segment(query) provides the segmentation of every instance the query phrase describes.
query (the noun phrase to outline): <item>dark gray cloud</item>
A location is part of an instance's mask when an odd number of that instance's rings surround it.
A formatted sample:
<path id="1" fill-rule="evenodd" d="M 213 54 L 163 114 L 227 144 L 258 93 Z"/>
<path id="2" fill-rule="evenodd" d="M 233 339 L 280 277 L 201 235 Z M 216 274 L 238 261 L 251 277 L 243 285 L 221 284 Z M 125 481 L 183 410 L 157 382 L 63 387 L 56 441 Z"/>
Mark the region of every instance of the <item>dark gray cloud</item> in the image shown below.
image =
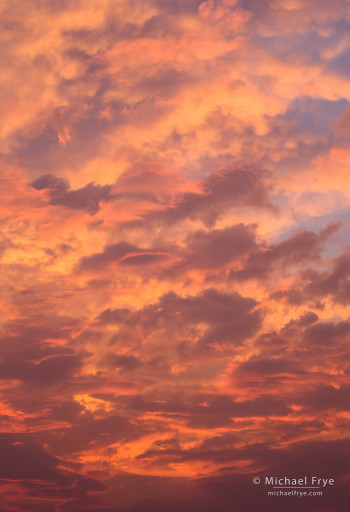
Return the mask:
<path id="1" fill-rule="evenodd" d="M 281 242 L 270 246 L 262 247 L 248 257 L 242 270 L 234 270 L 230 272 L 230 278 L 239 280 L 250 279 L 262 279 L 267 277 L 276 269 L 276 265 L 289 267 L 306 261 L 314 261 L 319 259 L 323 246 L 331 235 L 339 229 L 339 224 L 331 224 L 318 234 L 311 231 L 301 231 Z"/>
<path id="2" fill-rule="evenodd" d="M 247 207 L 273 209 L 269 197 L 269 188 L 266 183 L 266 172 L 259 170 L 255 170 L 248 168 L 239 168 L 215 171 L 200 181 L 201 193 L 186 193 L 180 198 L 175 206 L 168 207 L 163 210 L 149 213 L 144 216 L 144 220 L 148 222 L 159 222 L 167 224 L 173 224 L 188 219 L 201 219 L 203 223 L 209 226 L 213 226 L 220 215 L 224 212 L 231 208 L 242 206 Z"/>
<path id="3" fill-rule="evenodd" d="M 171 253 L 167 252 L 163 249 L 159 248 L 145 249 L 126 242 L 118 242 L 118 243 L 106 245 L 102 252 L 93 254 L 82 258 L 79 263 L 78 268 L 81 270 L 103 270 L 105 266 L 111 263 L 117 263 L 122 266 L 127 267 L 140 267 L 156 265 L 160 263 L 165 262 L 171 258 Z"/>
<path id="4" fill-rule="evenodd" d="M 111 367 L 120 369 L 122 371 L 130 371 L 140 367 L 141 363 L 140 363 L 139 359 L 132 355 L 129 355 L 120 354 L 113 356 L 108 358 L 108 359 L 109 360 L 105 362 Z"/>
<path id="5" fill-rule="evenodd" d="M 290 331 L 294 329 L 298 329 L 315 323 L 318 319 L 319 318 L 317 314 L 312 311 L 308 311 L 304 313 L 297 319 L 293 319 L 286 324 L 282 330 L 282 332 L 285 331 Z"/>
<path id="6" fill-rule="evenodd" d="M 110 505 L 114 504 L 120 510 L 125 510 L 124 507 L 129 506 L 145 507 L 145 511 L 158 500 L 164 505 L 164 511 L 166 511 L 170 503 L 175 503 L 180 507 L 179 501 L 189 500 L 193 499 L 193 485 L 185 479 L 161 477 L 157 476 L 124 474 L 123 472 L 119 472 L 118 474 L 108 479 L 108 484 L 110 488 L 109 499 Z M 137 488 L 137 493 L 134 492 Z"/>
<path id="7" fill-rule="evenodd" d="M 22 360 L 18 357 L 4 358 L 0 365 L 0 379 L 6 380 L 9 379 L 14 379 L 40 386 L 47 386 L 65 381 L 81 369 L 83 362 L 82 357 L 75 355 L 54 355 L 40 361 L 28 361 Z"/>
<path id="8" fill-rule="evenodd" d="M 185 249 L 172 245 L 154 247 L 147 249 L 125 242 L 121 242 L 106 245 L 102 251 L 82 258 L 79 264 L 79 270 L 102 270 L 110 263 L 116 263 L 123 267 L 142 267 L 153 266 L 153 271 L 162 279 L 176 278 L 187 271 L 194 268 L 203 269 L 215 269 L 223 266 L 236 259 L 254 251 L 258 246 L 256 240 L 256 225 L 245 225 L 241 223 L 222 229 L 215 229 L 208 231 L 200 230 L 190 233 L 184 241 Z M 156 268 L 156 264 L 167 263 L 165 267 Z M 181 258 L 181 262 L 176 262 L 175 257 Z"/>
<path id="9" fill-rule="evenodd" d="M 81 370 L 86 353 L 76 351 L 69 343 L 72 335 L 80 324 L 76 318 L 57 315 L 48 310 L 47 301 L 42 300 L 42 295 L 35 288 L 26 290 L 24 297 L 37 305 L 38 311 L 42 309 L 42 313 L 31 314 L 30 321 L 25 314 L 27 311 L 26 306 L 27 302 L 22 306 L 23 316 L 19 318 L 4 324 L 4 332 L 0 340 L 0 378 L 7 381 L 16 380 L 23 384 L 21 391 L 26 396 L 32 392 L 34 386 L 37 394 L 45 393 L 48 387 L 58 385 L 74 377 Z M 56 343 L 56 340 L 65 340 L 64 344 Z M 20 291 L 16 296 L 19 301 L 22 295 Z"/>
<path id="10" fill-rule="evenodd" d="M 82 258 L 79 265 L 80 268 L 85 270 L 97 268 L 106 264 L 116 261 L 120 260 L 127 255 L 137 253 L 141 250 L 137 246 L 124 242 L 118 242 L 120 243 L 106 245 L 102 252 L 93 254 L 89 256 Z"/>
<path id="11" fill-rule="evenodd" d="M 250 400 L 239 401 L 233 397 L 225 395 L 215 395 L 203 393 L 199 393 L 194 395 L 184 393 L 173 393 L 173 395 L 158 395 L 156 400 L 152 400 L 151 396 L 138 396 L 131 399 L 127 404 L 128 408 L 141 412 L 151 412 L 162 413 L 166 418 L 176 413 L 176 417 L 182 419 L 182 421 L 192 428 L 206 429 L 228 427 L 233 426 L 233 418 L 241 418 L 279 416 L 286 416 L 292 411 L 283 398 L 266 395 Z M 152 457 L 154 453 L 147 452 L 139 457 L 144 458 Z M 193 453 L 193 460 L 200 457 Z"/>
<path id="12" fill-rule="evenodd" d="M 103 186 L 90 183 L 84 187 L 76 190 L 70 190 L 70 186 L 67 180 L 50 174 L 46 174 L 38 178 L 31 183 L 31 186 L 37 190 L 48 190 L 49 200 L 49 204 L 54 205 L 60 205 L 65 206 L 71 209 L 82 210 L 86 211 L 91 215 L 95 215 L 100 209 L 99 201 L 106 201 L 110 199 L 111 187 L 110 185 Z"/>
<path id="13" fill-rule="evenodd" d="M 60 456 L 66 456 L 72 453 L 76 453 L 84 451 L 93 450 L 99 447 L 108 447 L 109 445 L 120 441 L 127 442 L 137 439 L 149 433 L 147 427 L 142 427 L 126 418 L 115 413 L 105 414 L 100 417 L 95 417 L 90 411 L 86 411 L 74 417 L 74 421 L 70 426 L 60 427 L 42 436 L 42 441 L 47 443 L 52 452 Z"/>
<path id="14" fill-rule="evenodd" d="M 71 479 L 68 476 L 58 469 L 59 464 L 59 460 L 46 451 L 29 436 L 18 435 L 14 434 L 1 434 L 0 439 L 1 452 L 0 469 L 0 478 L 7 480 L 39 480 L 55 482 L 62 485 L 68 485 Z"/>
<path id="15" fill-rule="evenodd" d="M 279 301 L 282 299 L 284 299 L 286 303 L 287 303 L 293 306 L 300 306 L 305 302 L 305 298 L 303 293 L 298 289 L 293 287 L 292 287 L 288 289 L 286 289 L 278 290 L 270 294 L 270 298 Z"/>
<path id="16" fill-rule="evenodd" d="M 169 259 L 170 256 L 167 254 L 147 253 L 139 254 L 127 257 L 121 260 L 120 263 L 123 266 L 130 266 L 134 267 L 140 265 L 152 265 L 163 262 Z"/>
<path id="17" fill-rule="evenodd" d="M 264 512 L 280 512 L 282 508 L 288 512 L 300 511 L 305 512 L 344 512 L 348 510 L 349 500 L 347 483 L 344 479 L 348 471 L 347 462 L 350 447 L 348 440 L 338 440 L 334 441 L 312 441 L 296 443 L 285 449 L 269 447 L 256 444 L 236 451 L 236 456 L 240 456 L 246 460 L 253 459 L 256 463 L 245 476 L 234 471 L 234 455 L 232 454 L 233 468 L 227 468 L 224 474 L 202 479 L 197 482 L 199 487 L 220 510 L 227 512 L 233 508 L 238 512 L 245 512 L 249 510 L 258 510 Z M 264 483 L 265 476 L 277 476 L 282 479 L 286 475 L 292 477 L 299 478 L 307 476 L 310 483 L 312 476 L 327 478 L 334 478 L 336 485 L 327 487 L 322 496 L 312 496 L 298 499 L 294 496 L 272 497 L 267 495 L 265 484 L 255 487 L 252 481 L 254 476 L 259 476 Z M 263 466 L 263 470 L 257 468 Z"/>
<path id="18" fill-rule="evenodd" d="M 350 394 L 350 385 L 344 385 L 338 388 L 328 385 L 319 385 L 314 389 L 300 394 L 297 400 L 299 404 L 303 405 L 309 411 L 316 413 L 322 411 L 326 411 L 330 412 L 335 411 L 350 411 L 350 402 L 349 398 Z"/>
<path id="19" fill-rule="evenodd" d="M 203 231 L 199 231 L 189 234 L 186 240 L 186 243 L 189 253 L 184 264 L 194 268 L 215 268 L 220 267 L 241 256 L 256 249 L 257 245 L 255 238 L 255 225 L 251 225 L 237 224 L 221 230 L 215 229 L 208 232 Z"/>
<path id="20" fill-rule="evenodd" d="M 190 296 L 182 297 L 172 292 L 162 295 L 157 302 L 138 311 L 132 312 L 126 309 L 106 310 L 99 315 L 98 320 L 101 325 L 111 323 L 121 324 L 133 328 L 134 332 L 139 328 L 144 335 L 166 336 L 177 339 L 182 343 L 187 336 L 195 342 L 191 349 L 200 352 L 208 349 L 216 344 L 240 345 L 249 337 L 255 334 L 261 326 L 262 318 L 262 312 L 254 309 L 257 303 L 254 299 L 243 297 L 237 293 L 227 294 L 221 293 L 213 289 L 208 289 L 196 296 Z M 204 333 L 200 334 L 196 329 L 197 324 L 207 325 Z M 180 353 L 186 354 L 186 350 L 179 347 Z"/>
<path id="21" fill-rule="evenodd" d="M 31 435 L 3 433 L 0 437 L 1 458 L 0 463 L 0 485 L 5 489 L 1 501 L 1 510 L 8 512 L 13 511 L 13 495 L 8 496 L 7 491 L 8 486 L 15 486 L 17 495 L 16 500 L 17 510 L 48 512 L 57 510 L 55 503 L 67 503 L 73 499 L 78 497 L 89 500 L 96 493 L 102 493 L 105 489 L 104 485 L 92 478 L 87 478 L 79 473 L 80 465 L 67 462 L 51 454 Z"/>
<path id="22" fill-rule="evenodd" d="M 120 324 L 126 322 L 128 322 L 131 315 L 131 310 L 128 308 L 120 308 L 112 310 L 108 308 L 101 313 L 98 317 L 98 321 L 102 324 Z"/>
<path id="23" fill-rule="evenodd" d="M 342 341 L 346 339 L 348 334 L 350 331 L 350 322 L 346 321 L 342 321 L 338 322 L 320 322 L 307 328 L 304 332 L 303 336 L 302 345 L 310 347 L 314 346 L 317 347 L 326 347 L 330 345 L 339 345 Z"/>
<path id="24" fill-rule="evenodd" d="M 256 374 L 263 377 L 265 376 L 285 374 L 285 373 L 302 374 L 306 373 L 300 369 L 300 365 L 297 361 L 290 360 L 287 358 L 277 358 L 279 359 L 272 358 L 254 357 L 240 364 L 239 368 L 239 372 L 246 375 L 249 374 L 253 375 Z"/>
<path id="25" fill-rule="evenodd" d="M 322 309 L 324 305 L 321 300 L 330 297 L 336 303 L 347 305 L 350 300 L 350 254 L 348 250 L 328 263 L 329 268 L 323 271 L 314 270 L 312 267 L 305 270 L 299 275 L 299 279 L 288 289 L 278 290 L 271 294 L 271 298 L 279 300 L 284 297 L 287 302 L 293 305 L 298 305 L 308 302 L 313 302 L 315 308 Z"/>
<path id="26" fill-rule="evenodd" d="M 182 501 L 165 501 L 154 491 L 152 504 L 146 500 L 141 504 L 121 509 L 125 512 L 160 511 L 175 512 L 180 509 L 186 512 L 195 511 L 195 512 L 217 510 L 221 512 L 244 512 L 255 510 L 266 512 L 279 512 L 283 509 L 289 512 L 343 512 L 348 512 L 349 499 L 346 478 L 348 471 L 348 458 L 350 454 L 350 444 L 348 440 L 323 441 L 310 441 L 295 443 L 286 448 L 275 447 L 260 443 L 254 443 L 242 447 L 234 446 L 235 439 L 223 436 L 216 436 L 216 445 L 204 442 L 200 448 L 181 450 L 160 450 L 147 453 L 150 460 L 161 460 L 165 463 L 175 460 L 179 462 L 202 461 L 226 462 L 226 466 L 214 476 L 198 478 L 195 482 L 196 493 Z M 282 478 L 286 475 L 291 478 L 301 478 L 307 476 L 310 483 L 312 476 L 335 479 L 335 485 L 326 487 L 322 495 L 302 498 L 294 496 L 272 497 L 267 494 L 267 488 L 264 484 L 265 476 Z M 236 465 L 238 461 L 243 461 L 246 466 L 244 472 L 238 471 Z M 252 479 L 258 475 L 264 483 L 254 486 Z"/>
<path id="27" fill-rule="evenodd" d="M 305 286 L 304 291 L 307 296 L 320 297 L 325 297 L 330 294 L 334 301 L 345 305 L 349 303 L 350 297 L 350 252 L 345 252 L 334 260 L 330 271 L 320 272 L 313 270 L 306 271 L 303 275 L 304 280 L 309 283 Z"/>

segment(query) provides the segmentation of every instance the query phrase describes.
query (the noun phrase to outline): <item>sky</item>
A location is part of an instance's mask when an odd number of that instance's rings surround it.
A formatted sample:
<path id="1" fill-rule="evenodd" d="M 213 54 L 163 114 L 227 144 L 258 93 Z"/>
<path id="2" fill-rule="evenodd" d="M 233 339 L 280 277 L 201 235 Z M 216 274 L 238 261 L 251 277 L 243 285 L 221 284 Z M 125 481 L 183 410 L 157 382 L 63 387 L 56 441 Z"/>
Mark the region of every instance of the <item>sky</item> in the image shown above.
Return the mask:
<path id="1" fill-rule="evenodd" d="M 0 249 L 0 339 L 0 508 L 2 512 L 345 512 L 350 509 L 350 366 L 349 351 L 350 329 L 350 105 L 350 0 L 1 0 Z M 335 479 L 319 496 L 268 496 L 265 477 Z"/>

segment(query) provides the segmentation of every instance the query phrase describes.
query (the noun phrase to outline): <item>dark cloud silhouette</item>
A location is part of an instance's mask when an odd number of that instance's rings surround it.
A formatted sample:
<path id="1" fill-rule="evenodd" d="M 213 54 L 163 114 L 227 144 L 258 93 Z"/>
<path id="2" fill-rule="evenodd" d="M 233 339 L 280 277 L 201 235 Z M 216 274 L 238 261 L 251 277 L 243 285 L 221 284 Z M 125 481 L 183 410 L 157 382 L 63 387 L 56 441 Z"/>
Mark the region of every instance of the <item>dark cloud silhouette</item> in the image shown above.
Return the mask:
<path id="1" fill-rule="evenodd" d="M 43 391 L 49 386 L 54 386 L 68 381 L 78 373 L 82 367 L 86 356 L 82 351 L 77 352 L 74 348 L 69 345 L 69 340 L 79 325 L 79 320 L 73 317 L 57 315 L 49 311 L 45 311 L 47 304 L 38 297 L 34 290 L 28 289 L 28 293 L 24 294 L 25 300 L 29 299 L 38 305 L 38 313 L 32 314 L 29 321 L 27 316 L 8 322 L 4 326 L 4 332 L 0 340 L 0 379 L 9 381 L 14 379 L 25 385 L 22 390 L 23 394 L 32 393 L 28 390 L 35 386 L 38 393 L 41 387 Z M 23 306 L 23 313 L 27 312 L 26 301 Z M 57 343 L 57 340 L 65 340 L 64 344 Z M 20 292 L 17 296 L 20 301 Z M 11 338 L 11 343 L 6 342 Z"/>
<path id="2" fill-rule="evenodd" d="M 295 288 L 292 288 L 288 289 L 278 290 L 270 294 L 270 298 L 274 300 L 279 301 L 282 299 L 284 299 L 286 303 L 287 303 L 293 306 L 299 306 L 303 304 L 305 300 L 305 297 L 303 293 L 299 290 Z"/>
<path id="3" fill-rule="evenodd" d="M 284 399 L 266 395 L 250 400 L 240 401 L 231 396 L 221 395 L 212 395 L 203 393 L 193 394 L 184 392 L 165 395 L 158 395 L 156 400 L 149 396 L 137 396 L 129 400 L 126 407 L 133 411 L 158 413 L 168 418 L 174 415 L 184 423 L 192 428 L 206 429 L 232 427 L 236 418 L 262 417 L 266 419 L 270 416 L 287 416 L 291 411 Z M 174 449 L 161 447 L 161 452 L 151 450 L 144 453 L 140 458 L 151 458 L 157 454 L 169 456 L 171 452 L 176 453 Z M 183 455 L 186 460 L 195 460 L 202 457 L 195 451 Z"/>
<path id="4" fill-rule="evenodd" d="M 322 510 L 329 512 L 346 511 L 349 501 L 345 477 L 347 473 L 347 458 L 349 454 L 349 440 L 303 442 L 295 443 L 285 449 L 257 443 L 239 447 L 233 447 L 235 438 L 215 437 L 216 444 L 205 441 L 199 448 L 184 450 L 163 450 L 148 452 L 146 456 L 153 460 L 157 457 L 162 459 L 164 463 L 168 460 L 187 461 L 219 461 L 226 462 L 226 466 L 214 476 L 200 478 L 195 481 L 198 494 L 192 496 L 192 503 L 188 502 L 184 505 L 184 510 L 199 510 L 204 497 L 206 503 L 220 511 L 236 510 L 242 512 L 249 510 L 257 510 L 279 512 L 282 505 L 284 510 L 293 511 L 298 510 L 318 512 L 322 502 Z M 285 475 L 290 478 L 302 478 L 306 476 L 310 482 L 313 476 L 335 479 L 335 485 L 325 488 L 322 496 L 309 496 L 302 499 L 296 496 L 270 497 L 266 490 L 273 490 L 263 484 L 265 477 L 277 476 L 282 479 Z M 237 471 L 236 465 L 238 461 L 247 463 L 244 472 Z M 258 475 L 262 480 L 262 485 L 254 486 L 252 479 Z M 176 510 L 177 505 L 166 503 L 170 510 Z M 160 506 L 155 500 L 155 510 L 161 510 Z M 211 510 L 205 506 L 203 510 Z M 156 500 L 156 493 L 152 494 Z M 142 510 L 136 506 L 135 510 Z"/>
<path id="5" fill-rule="evenodd" d="M 139 438 L 148 433 L 147 427 L 142 427 L 133 423 L 126 418 L 114 413 L 107 414 L 95 418 L 91 412 L 87 411 L 76 416 L 72 425 L 64 427 L 58 427 L 55 431 L 44 436 L 45 441 L 53 452 L 62 456 L 67 456 L 71 453 L 77 453 L 85 451 L 94 450 L 99 447 L 103 448 L 117 442 L 129 442 Z"/>
<path id="6" fill-rule="evenodd" d="M 346 218 L 349 199 L 346 183 L 349 164 L 348 45 L 348 0 L 136 0 L 117 2 L 42 0 L 35 2 L 8 2 L 0 21 L 3 43 L 2 73 L 1 182 L 0 252 L 2 284 L 0 292 L 0 426 L 0 465 L 0 512 L 349 512 L 349 353 L 350 323 L 347 310 L 350 296 L 350 251 L 336 252 L 347 236 L 346 222 L 334 239 L 338 219 Z M 336 486 L 317 499 L 267 497 L 266 486 L 252 484 L 254 475 L 335 477 Z"/>
<path id="7" fill-rule="evenodd" d="M 109 494 L 109 503 L 115 505 L 118 509 L 125 510 L 124 507 L 137 506 L 144 506 L 148 508 L 158 500 L 167 508 L 173 502 L 180 506 L 179 501 L 190 500 L 193 498 L 193 484 L 185 479 L 176 479 L 147 475 L 133 475 L 120 473 L 107 480 L 111 490 Z M 135 493 L 136 487 L 138 491 L 136 496 Z"/>
<path id="8" fill-rule="evenodd" d="M 336 410 L 345 411 L 350 411 L 350 403 L 349 399 L 350 389 L 350 385 L 345 385 L 338 388 L 332 386 L 320 385 L 315 388 L 315 389 L 305 392 L 298 397 L 298 402 L 309 410 L 314 412 L 325 411 L 332 411 Z"/>
<path id="9" fill-rule="evenodd" d="M 148 253 L 140 254 L 133 256 L 127 257 L 121 260 L 120 263 L 123 266 L 130 266 L 147 265 L 151 265 L 164 262 L 164 261 L 168 260 L 170 256 L 166 254 Z"/>
<path id="10" fill-rule="evenodd" d="M 176 205 L 144 215 L 144 220 L 151 223 L 156 221 L 161 223 L 172 224 L 188 219 L 200 219 L 208 226 L 213 226 L 220 215 L 225 211 L 234 207 L 238 207 L 243 205 L 258 208 L 273 209 L 269 199 L 269 189 L 265 182 L 267 174 L 260 170 L 254 170 L 247 168 L 234 168 L 234 169 L 215 171 L 205 178 L 200 181 L 201 193 L 185 193 L 178 201 Z"/>
<path id="11" fill-rule="evenodd" d="M 303 277 L 308 284 L 305 286 L 304 291 L 308 296 L 321 297 L 332 296 L 334 301 L 343 304 L 348 304 L 350 299 L 350 254 L 346 252 L 334 259 L 332 268 L 330 271 L 320 272 L 313 270 L 307 270 L 303 275 Z"/>
<path id="12" fill-rule="evenodd" d="M 257 358 L 252 358 L 245 362 L 241 363 L 239 367 L 239 371 L 243 374 L 256 374 L 262 376 L 277 375 L 287 373 L 299 374 L 303 374 L 304 372 L 300 370 L 300 366 L 297 361 L 292 361 L 286 358 L 270 359 L 259 357 L 255 357 Z"/>
<path id="13" fill-rule="evenodd" d="M 195 268 L 202 269 L 216 269 L 257 249 L 255 229 L 256 225 L 237 224 L 220 230 L 216 229 L 208 231 L 199 230 L 189 234 L 184 242 L 186 248 L 182 250 L 178 246 L 160 247 L 155 247 L 148 249 L 142 248 L 126 242 L 120 242 L 105 246 L 102 252 L 83 257 L 80 261 L 79 268 L 83 270 L 103 270 L 106 264 L 115 263 L 123 267 L 141 267 L 154 265 L 154 272 L 162 279 L 167 279 L 177 277 L 188 270 Z M 161 266 L 157 269 L 156 264 L 167 263 L 165 270 Z M 173 258 L 181 254 L 181 261 L 178 262 Z"/>
<path id="14" fill-rule="evenodd" d="M 119 242 L 119 243 L 107 245 L 102 252 L 90 255 L 81 259 L 79 265 L 79 269 L 84 270 L 103 270 L 105 266 L 111 263 L 117 263 L 122 266 L 127 267 L 150 266 L 159 264 L 165 262 L 171 258 L 171 254 L 163 252 L 164 250 L 154 248 L 149 250 L 140 248 L 134 245 L 124 242 Z"/>
<path id="15" fill-rule="evenodd" d="M 321 510 L 327 512 L 344 512 L 348 510 L 349 500 L 347 489 L 347 483 L 344 479 L 348 471 L 347 459 L 349 455 L 349 440 L 329 441 L 300 442 L 283 449 L 260 444 L 252 444 L 242 448 L 236 447 L 232 448 L 232 443 L 213 446 L 211 450 L 203 443 L 203 449 L 191 450 L 187 452 L 189 460 L 223 460 L 227 461 L 226 467 L 220 472 L 214 476 L 200 478 L 195 481 L 197 493 L 193 496 L 192 500 L 182 503 L 181 510 L 198 512 L 202 509 L 208 512 L 214 508 L 223 512 L 228 512 L 234 510 L 238 512 L 245 512 L 249 510 L 258 510 L 264 512 L 280 512 L 282 508 L 288 512 L 303 511 L 319 512 Z M 272 490 L 264 485 L 265 476 L 282 478 L 286 475 L 291 478 L 303 478 L 307 475 L 309 482 L 313 476 L 335 479 L 335 486 L 329 486 L 324 491 L 322 496 L 309 496 L 302 498 L 294 496 L 272 497 L 268 495 L 267 490 Z M 170 455 L 178 460 L 186 460 L 186 451 L 179 451 Z M 237 471 L 235 464 L 240 460 L 246 462 L 245 472 Z M 176 511 L 180 505 L 167 502 L 165 510 Z M 155 500 L 154 508 L 157 512 L 162 510 L 162 502 Z M 252 481 L 254 476 L 259 476 L 263 483 L 255 486 Z M 141 512 L 141 507 L 131 508 L 125 510 Z"/>
<path id="16" fill-rule="evenodd" d="M 0 478 L 7 480 L 39 480 L 55 482 L 62 485 L 69 485 L 71 478 L 66 474 L 58 469 L 60 462 L 57 458 L 51 455 L 28 436 L 12 434 L 1 434 L 0 439 L 1 453 L 2 453 L 0 465 Z"/>
<path id="17" fill-rule="evenodd" d="M 128 308 L 122 308 L 111 310 L 109 307 L 108 309 L 103 311 L 98 317 L 98 321 L 102 324 L 117 324 L 122 323 L 129 320 L 131 314 L 131 310 Z"/>
<path id="18" fill-rule="evenodd" d="M 241 297 L 238 293 L 224 294 L 212 289 L 208 289 L 196 296 L 182 297 L 172 292 L 165 294 L 154 304 L 135 312 L 131 312 L 124 309 L 103 311 L 98 317 L 99 323 L 123 323 L 127 326 L 139 327 L 147 337 L 152 333 L 162 336 L 165 328 L 169 337 L 181 338 L 187 333 L 192 339 L 195 334 L 195 345 L 194 349 L 200 351 L 205 350 L 216 343 L 225 344 L 240 345 L 243 341 L 257 332 L 261 325 L 262 315 L 260 311 L 254 309 L 257 303 L 254 299 Z M 208 326 L 202 335 L 196 334 L 195 324 L 203 324 Z"/>
<path id="19" fill-rule="evenodd" d="M 203 231 L 199 231 L 189 234 L 186 240 L 186 244 L 190 254 L 186 259 L 185 264 L 195 268 L 214 268 L 222 266 L 239 257 L 256 249 L 257 245 L 255 238 L 255 225 L 250 225 L 238 224 L 221 230 L 215 229 L 208 232 Z"/>
<path id="20" fill-rule="evenodd" d="M 350 255 L 348 251 L 330 261 L 330 269 L 320 271 L 309 268 L 301 272 L 299 280 L 288 289 L 275 291 L 271 294 L 271 298 L 279 300 L 284 297 L 291 305 L 299 305 L 305 302 L 313 302 L 315 307 L 321 309 L 325 306 L 320 300 L 330 297 L 336 303 L 347 305 L 350 299 Z"/>
<path id="21" fill-rule="evenodd" d="M 119 243 L 107 245 L 101 253 L 96 253 L 86 257 L 82 258 L 79 265 L 81 269 L 87 270 L 88 269 L 92 269 L 107 264 L 111 262 L 118 261 L 129 254 L 139 253 L 140 249 L 134 245 L 124 242 L 119 242 Z"/>
<path id="22" fill-rule="evenodd" d="M 46 386 L 66 380 L 81 369 L 83 362 L 81 357 L 74 355 L 54 355 L 38 362 L 28 361 L 21 361 L 19 357 L 9 359 L 5 358 L 0 365 L 0 379 L 17 379 L 29 383 Z"/>
<path id="23" fill-rule="evenodd" d="M 46 174 L 41 176 L 32 182 L 31 186 L 37 190 L 48 190 L 49 200 L 49 204 L 54 205 L 61 205 L 72 209 L 83 210 L 87 211 L 90 215 L 94 215 L 100 210 L 99 202 L 110 200 L 111 186 L 107 185 L 102 186 L 91 183 L 77 190 L 70 190 L 70 186 L 68 181 L 62 178 L 54 176 L 50 174 Z"/>
<path id="24" fill-rule="evenodd" d="M 298 329 L 299 327 L 303 327 L 308 326 L 315 323 L 319 318 L 317 314 L 312 311 L 308 311 L 304 313 L 296 320 L 293 319 L 285 325 L 282 331 L 289 331 L 292 329 Z"/>
<path id="25" fill-rule="evenodd" d="M 129 355 L 120 354 L 110 358 L 108 358 L 108 364 L 112 367 L 117 368 L 122 370 L 120 371 L 128 371 L 133 370 L 137 368 L 141 365 L 140 361 L 135 356 Z"/>
<path id="26" fill-rule="evenodd" d="M 54 512 L 58 500 L 61 504 L 68 503 L 74 497 L 90 501 L 96 492 L 100 494 L 106 489 L 103 484 L 92 478 L 87 478 L 76 471 L 82 468 L 79 464 L 75 465 L 53 456 L 36 441 L 31 435 L 15 434 L 4 434 L 0 435 L 0 447 L 2 455 L 0 463 L 0 485 L 2 489 L 1 509 L 5 512 L 13 510 L 13 491 L 9 493 L 9 487 L 12 487 L 17 495 L 17 510 Z"/>
<path id="27" fill-rule="evenodd" d="M 318 347 L 326 346 L 334 344 L 339 344 L 349 338 L 348 334 L 350 331 L 350 322 L 344 321 L 336 322 L 320 322 L 307 328 L 304 332 L 303 339 L 303 345 L 308 346 L 314 346 Z"/>
<path id="28" fill-rule="evenodd" d="M 266 278 L 269 274 L 275 270 L 277 264 L 290 267 L 296 264 L 307 261 L 314 261 L 320 258 L 320 254 L 324 244 L 331 235 L 339 228 L 339 224 L 331 224 L 318 234 L 311 231 L 302 231 L 277 244 L 261 248 L 248 257 L 242 270 L 234 270 L 230 272 L 230 278 L 239 280 L 250 279 L 261 279 Z"/>

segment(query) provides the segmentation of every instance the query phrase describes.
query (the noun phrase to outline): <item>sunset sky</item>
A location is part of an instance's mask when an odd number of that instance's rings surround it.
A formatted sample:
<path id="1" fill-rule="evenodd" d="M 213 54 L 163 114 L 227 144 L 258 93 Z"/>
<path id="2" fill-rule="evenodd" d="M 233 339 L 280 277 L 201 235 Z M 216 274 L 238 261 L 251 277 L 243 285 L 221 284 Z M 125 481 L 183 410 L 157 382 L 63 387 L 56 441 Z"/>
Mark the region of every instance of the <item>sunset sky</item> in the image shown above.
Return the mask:
<path id="1" fill-rule="evenodd" d="M 350 508 L 350 72 L 350 0 L 1 0 L 0 248 L 1 268 L 0 311 L 1 328 L 0 377 L 0 512 L 348 512 Z M 332 477 L 336 484 L 320 497 L 268 497 L 264 477 Z M 252 484 L 255 476 L 262 478 L 262 485 Z"/>

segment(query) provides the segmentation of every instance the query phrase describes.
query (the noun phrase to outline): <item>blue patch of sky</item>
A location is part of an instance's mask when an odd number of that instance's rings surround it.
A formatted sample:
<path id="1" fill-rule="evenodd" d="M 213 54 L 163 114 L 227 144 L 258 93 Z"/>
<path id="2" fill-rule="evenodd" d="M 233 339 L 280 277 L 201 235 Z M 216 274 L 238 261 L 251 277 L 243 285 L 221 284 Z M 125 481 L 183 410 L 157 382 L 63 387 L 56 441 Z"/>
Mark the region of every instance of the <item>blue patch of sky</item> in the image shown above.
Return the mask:
<path id="1" fill-rule="evenodd" d="M 285 120 L 291 122 L 290 129 L 290 133 L 310 132 L 318 134 L 327 134 L 333 131 L 335 122 L 340 118 L 349 102 L 344 98 L 338 100 L 332 101 L 324 99 L 314 99 L 305 95 L 292 101 L 287 111 L 283 114 L 279 114 L 274 118 Z"/>
<path id="2" fill-rule="evenodd" d="M 327 69 L 330 72 L 335 72 L 345 77 L 350 77 L 350 45 L 347 49 L 328 62 Z"/>
<path id="3" fill-rule="evenodd" d="M 260 48 L 279 57 L 284 60 L 290 61 L 295 58 L 300 59 L 311 64 L 317 64 L 324 63 L 324 59 L 322 53 L 339 44 L 349 34 L 350 28 L 350 22 L 346 20 L 340 20 L 327 23 L 328 33 L 326 37 L 317 32 L 317 27 L 313 28 L 310 24 L 309 31 L 307 26 L 300 25 L 301 29 L 297 32 L 289 30 L 287 26 L 282 23 L 273 22 L 272 17 L 270 28 L 276 32 L 273 35 L 263 36 L 257 32 L 251 31 L 251 40 Z M 349 58 L 349 50 L 347 49 L 340 55 L 331 61 L 337 71 L 348 76 L 350 75 Z M 254 24 L 260 17 L 265 18 L 265 23 L 270 24 L 265 12 L 263 16 L 253 16 L 251 23 Z M 259 11 L 255 5 L 257 15 Z M 301 30 L 305 27 L 305 31 Z"/>
<path id="4" fill-rule="evenodd" d="M 335 130 L 348 105 L 348 101 L 344 98 L 333 101 L 322 99 L 315 99 L 305 96 L 292 101 L 288 110 L 284 113 L 270 118 L 271 129 L 266 138 L 280 139 L 280 144 L 287 142 L 289 138 L 298 140 L 298 147 L 288 156 L 280 160 L 277 164 L 273 162 L 266 162 L 267 167 L 276 170 L 280 174 L 295 172 L 299 169 L 305 168 L 316 156 L 328 153 L 331 147 L 336 146 L 342 137 L 340 133 Z M 281 132 L 280 125 L 281 120 L 286 127 L 288 127 L 287 134 L 282 128 Z"/>
<path id="5" fill-rule="evenodd" d="M 323 253 L 324 257 L 335 257 L 342 253 L 345 246 L 349 245 L 350 235 L 350 226 L 348 220 L 350 217 L 350 208 L 345 199 L 339 193 L 339 199 L 337 202 L 337 210 L 320 215 L 312 216 L 305 213 L 302 217 L 298 213 L 294 223 L 288 226 L 288 231 L 283 231 L 275 238 L 274 243 L 278 243 L 290 237 L 293 232 L 299 231 L 311 231 L 318 233 L 324 229 L 330 224 L 335 223 L 339 223 L 339 229 L 331 238 L 331 243 L 325 244 Z M 301 200 L 319 201 L 320 204 L 325 201 L 325 196 L 319 192 L 308 191 L 301 195 Z M 282 196 L 276 196 L 273 200 L 274 205 L 286 207 L 286 198 Z"/>

